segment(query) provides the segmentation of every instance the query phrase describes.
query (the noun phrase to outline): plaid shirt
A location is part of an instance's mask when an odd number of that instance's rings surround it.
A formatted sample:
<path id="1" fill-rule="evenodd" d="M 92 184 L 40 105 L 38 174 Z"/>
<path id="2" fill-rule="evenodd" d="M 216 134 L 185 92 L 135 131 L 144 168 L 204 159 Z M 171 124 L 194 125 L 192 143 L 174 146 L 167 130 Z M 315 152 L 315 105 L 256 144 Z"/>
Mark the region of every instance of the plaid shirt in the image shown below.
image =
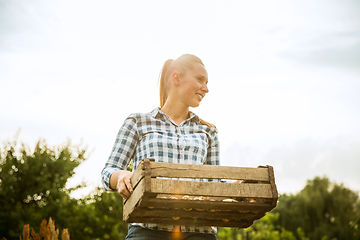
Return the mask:
<path id="1" fill-rule="evenodd" d="M 219 145 L 216 127 L 212 128 L 201 124 L 198 116 L 194 113 L 190 113 L 190 117 L 178 125 L 168 116 L 157 108 L 149 113 L 144 114 L 140 113 L 131 114 L 124 122 L 117 135 L 115 143 L 110 156 L 102 172 L 102 183 L 105 190 L 110 191 L 109 182 L 110 177 L 113 172 L 120 169 L 125 170 L 132 159 L 134 164 L 133 171 L 137 167 L 141 160 L 145 158 L 152 158 L 159 162 L 163 162 L 189 164 L 198 164 L 219 165 Z M 216 233 L 216 229 L 212 227 L 181 226 L 181 231 L 186 232 Z M 175 225 L 146 224 L 140 223 L 134 223 L 132 224 L 147 228 L 159 230 L 172 231 Z"/>

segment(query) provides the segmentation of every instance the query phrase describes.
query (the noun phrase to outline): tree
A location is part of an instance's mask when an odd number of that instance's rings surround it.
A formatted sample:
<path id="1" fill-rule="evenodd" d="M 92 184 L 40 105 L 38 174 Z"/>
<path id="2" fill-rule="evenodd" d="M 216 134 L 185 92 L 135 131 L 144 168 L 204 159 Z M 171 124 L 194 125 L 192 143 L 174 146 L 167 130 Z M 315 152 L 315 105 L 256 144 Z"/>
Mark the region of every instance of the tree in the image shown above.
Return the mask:
<path id="1" fill-rule="evenodd" d="M 360 202 L 358 193 L 354 192 L 340 184 L 333 184 L 325 177 L 323 178 L 317 177 L 313 180 L 309 180 L 304 189 L 297 195 L 280 195 L 278 206 L 272 212 L 281 214 L 277 222 L 281 226 L 290 231 L 295 231 L 299 227 L 303 228 L 305 235 L 312 239 L 322 239 L 324 236 L 328 239 L 360 239 Z"/>
<path id="2" fill-rule="evenodd" d="M 18 145 L 17 138 L 12 142 L 7 142 L 4 147 L 0 152 L 0 237 L 4 237 L 8 239 L 19 239 L 25 224 L 29 224 L 34 227 L 35 231 L 40 231 L 36 227 L 42 219 L 49 219 L 51 216 L 57 223 L 57 225 L 63 228 L 67 225 L 72 212 L 77 208 L 77 200 L 71 198 L 69 194 L 74 190 L 84 186 L 83 183 L 72 189 L 66 189 L 65 185 L 68 179 L 73 176 L 75 168 L 86 160 L 86 148 L 79 145 L 72 145 L 70 141 L 63 145 L 58 147 L 50 148 L 44 140 L 39 140 L 36 145 L 35 149 L 31 152 L 25 144 Z"/>
<path id="3" fill-rule="evenodd" d="M 312 180 L 309 180 L 304 189 L 295 195 L 280 195 L 277 207 L 260 220 L 255 221 L 253 225 L 247 229 L 219 228 L 218 235 L 219 240 L 239 239 L 240 240 L 249 239 L 253 240 L 258 239 L 299 239 L 346 240 L 360 239 L 360 202 L 358 193 L 354 192 L 340 184 L 331 183 L 326 177 L 316 177 Z"/>
<path id="4" fill-rule="evenodd" d="M 276 224 L 279 217 L 278 213 L 275 214 L 270 212 L 268 213 L 262 218 L 254 222 L 254 224 L 248 228 L 244 229 L 228 228 L 218 228 L 218 240 L 243 240 L 247 239 L 256 240 L 276 240 L 280 239 L 285 240 L 310 240 L 306 238 L 303 231 L 300 227 L 294 232 L 286 230 L 285 228 Z"/>
<path id="5" fill-rule="evenodd" d="M 77 214 L 73 214 L 74 218 L 72 219 L 73 225 L 69 228 L 72 239 L 80 239 L 84 240 L 97 239 L 110 239 L 114 240 L 125 239 L 128 228 L 127 223 L 122 221 L 122 214 L 123 204 L 121 195 L 115 192 L 113 193 L 106 192 L 101 188 L 96 188 L 90 195 L 78 201 L 79 207 Z M 78 236 L 78 238 L 73 238 L 73 236 Z"/>

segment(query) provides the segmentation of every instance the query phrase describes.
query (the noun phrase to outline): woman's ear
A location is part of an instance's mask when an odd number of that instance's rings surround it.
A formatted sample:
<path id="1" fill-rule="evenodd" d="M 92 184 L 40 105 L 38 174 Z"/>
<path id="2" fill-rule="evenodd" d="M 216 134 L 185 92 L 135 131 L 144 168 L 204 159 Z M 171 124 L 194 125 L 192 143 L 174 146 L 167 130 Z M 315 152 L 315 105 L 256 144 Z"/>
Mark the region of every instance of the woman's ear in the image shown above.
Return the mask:
<path id="1" fill-rule="evenodd" d="M 176 70 L 174 73 L 173 71 L 172 78 L 173 84 L 176 86 L 178 86 L 180 82 L 179 74 Z"/>

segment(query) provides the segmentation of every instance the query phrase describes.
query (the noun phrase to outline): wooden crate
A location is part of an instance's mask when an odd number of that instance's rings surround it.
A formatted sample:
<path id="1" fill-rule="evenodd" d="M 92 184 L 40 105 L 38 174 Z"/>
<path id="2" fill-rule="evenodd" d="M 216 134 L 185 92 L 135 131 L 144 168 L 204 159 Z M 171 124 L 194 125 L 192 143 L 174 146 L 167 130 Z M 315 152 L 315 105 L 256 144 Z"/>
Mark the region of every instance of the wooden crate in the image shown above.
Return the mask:
<path id="1" fill-rule="evenodd" d="M 231 167 L 207 165 L 198 165 L 167 163 L 163 163 L 148 159 L 143 159 L 132 176 L 131 181 L 134 191 L 128 200 L 124 201 L 123 220 L 127 222 L 146 223 L 154 223 L 171 225 L 234 227 L 245 228 L 251 226 L 253 221 L 259 219 L 276 206 L 278 197 L 277 189 L 275 183 L 273 168 L 269 166 L 261 166 L 257 168 Z M 217 179 L 244 180 L 240 183 L 189 181 L 194 178 L 199 179 Z M 167 179 L 165 178 L 174 178 L 189 179 L 188 181 Z"/>

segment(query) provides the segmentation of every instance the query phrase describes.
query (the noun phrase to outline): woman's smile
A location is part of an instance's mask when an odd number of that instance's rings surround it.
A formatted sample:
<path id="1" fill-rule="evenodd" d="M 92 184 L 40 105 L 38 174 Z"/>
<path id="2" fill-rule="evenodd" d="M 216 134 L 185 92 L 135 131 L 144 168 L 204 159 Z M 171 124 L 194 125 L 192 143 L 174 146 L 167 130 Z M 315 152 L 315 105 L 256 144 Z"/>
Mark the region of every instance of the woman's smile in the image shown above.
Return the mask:
<path id="1" fill-rule="evenodd" d="M 200 99 L 201 101 L 203 99 L 204 95 L 197 93 L 196 94 Z"/>

